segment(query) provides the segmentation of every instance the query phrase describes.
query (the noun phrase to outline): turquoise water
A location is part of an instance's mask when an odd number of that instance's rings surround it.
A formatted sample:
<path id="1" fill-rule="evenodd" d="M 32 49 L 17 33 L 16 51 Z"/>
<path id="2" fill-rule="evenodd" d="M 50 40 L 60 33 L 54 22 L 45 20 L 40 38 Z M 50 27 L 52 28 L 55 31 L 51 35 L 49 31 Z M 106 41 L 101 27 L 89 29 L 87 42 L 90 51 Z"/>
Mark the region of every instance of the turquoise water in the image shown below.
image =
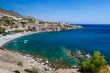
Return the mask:
<path id="1" fill-rule="evenodd" d="M 86 52 L 87 53 L 94 54 L 92 53 L 96 50 L 99 51 L 104 55 L 105 55 L 106 58 L 109 63 L 110 63 L 110 26 L 108 25 L 102 25 L 104 26 L 98 25 L 100 26 L 96 25 L 84 25 L 84 28 L 82 29 L 72 30 L 56 32 L 46 32 L 34 34 L 18 38 L 5 44 L 6 45 L 2 46 L 10 50 L 19 51 L 27 53 L 34 55 L 40 56 L 48 59 L 52 61 L 54 61 L 54 60 L 62 58 L 69 61 L 69 62 L 76 63 L 76 61 L 69 57 L 68 56 L 65 51 L 66 48 L 71 49 L 73 51 L 77 50 L 78 49 Z"/>

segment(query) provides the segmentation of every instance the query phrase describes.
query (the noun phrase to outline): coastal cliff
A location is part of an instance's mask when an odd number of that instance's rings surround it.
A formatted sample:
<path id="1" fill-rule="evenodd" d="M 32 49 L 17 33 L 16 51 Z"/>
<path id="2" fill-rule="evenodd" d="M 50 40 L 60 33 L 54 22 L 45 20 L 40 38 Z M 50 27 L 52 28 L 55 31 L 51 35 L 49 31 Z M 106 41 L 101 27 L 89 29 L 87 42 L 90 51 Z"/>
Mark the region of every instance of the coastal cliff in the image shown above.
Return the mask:
<path id="1" fill-rule="evenodd" d="M 42 31 L 48 31 L 46 32 L 52 31 L 56 31 L 67 30 L 81 28 L 81 26 L 72 25 L 64 23 L 56 22 L 47 22 L 40 20 L 37 19 L 32 17 L 26 16 L 24 16 L 20 14 L 10 10 L 0 9 L 0 28 L 4 29 L 6 33 L 7 32 L 11 32 L 9 31 L 14 32 L 18 32 L 29 31 L 33 31 L 37 32 Z"/>

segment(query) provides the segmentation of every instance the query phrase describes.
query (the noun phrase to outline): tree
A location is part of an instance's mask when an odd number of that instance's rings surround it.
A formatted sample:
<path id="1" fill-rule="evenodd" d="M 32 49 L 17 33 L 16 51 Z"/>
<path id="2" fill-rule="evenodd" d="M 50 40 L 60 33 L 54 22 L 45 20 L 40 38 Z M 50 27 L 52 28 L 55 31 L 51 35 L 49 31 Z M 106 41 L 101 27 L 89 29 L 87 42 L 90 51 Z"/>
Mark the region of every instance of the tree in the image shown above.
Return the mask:
<path id="1" fill-rule="evenodd" d="M 84 73 L 99 73 L 100 70 L 106 68 L 107 61 L 106 61 L 104 56 L 102 56 L 100 52 L 96 51 L 95 51 L 92 57 L 88 59 L 83 62 L 82 63 L 80 69 L 81 72 Z"/>

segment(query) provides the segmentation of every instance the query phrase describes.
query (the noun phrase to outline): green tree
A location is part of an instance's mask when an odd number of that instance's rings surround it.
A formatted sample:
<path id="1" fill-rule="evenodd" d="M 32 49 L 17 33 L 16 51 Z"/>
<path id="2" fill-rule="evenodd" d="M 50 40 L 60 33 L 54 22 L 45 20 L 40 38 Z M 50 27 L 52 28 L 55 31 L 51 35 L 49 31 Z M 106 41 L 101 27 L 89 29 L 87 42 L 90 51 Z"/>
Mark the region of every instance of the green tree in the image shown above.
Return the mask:
<path id="1" fill-rule="evenodd" d="M 84 73 L 99 73 L 100 70 L 106 68 L 107 61 L 106 61 L 104 56 L 102 56 L 100 52 L 96 51 L 95 51 L 92 57 L 83 62 L 82 63 L 80 69 L 81 72 Z"/>

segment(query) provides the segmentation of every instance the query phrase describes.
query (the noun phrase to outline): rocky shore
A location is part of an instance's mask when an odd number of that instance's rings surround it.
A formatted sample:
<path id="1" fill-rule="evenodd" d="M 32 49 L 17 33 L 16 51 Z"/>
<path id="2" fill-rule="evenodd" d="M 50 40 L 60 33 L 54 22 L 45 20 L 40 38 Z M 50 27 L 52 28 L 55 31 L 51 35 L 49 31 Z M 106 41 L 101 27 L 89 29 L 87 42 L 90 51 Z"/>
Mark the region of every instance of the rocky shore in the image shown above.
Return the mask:
<path id="1" fill-rule="evenodd" d="M 9 51 L 5 49 L 0 47 L 0 73 L 80 73 L 78 68 L 67 68 L 69 69 L 60 68 L 56 70 L 57 69 L 52 68 L 48 65 L 49 63 L 49 61 L 48 60 L 44 61 L 43 59 L 39 58 L 34 58 L 30 55 L 26 55 L 18 52 L 15 52 Z M 110 66 L 107 66 L 107 68 L 110 72 Z M 103 73 L 105 72 L 105 68 L 104 70 L 100 70 L 103 71 L 99 73 Z M 107 73 L 109 73 L 108 71 Z"/>
<path id="2" fill-rule="evenodd" d="M 0 73 L 29 73 L 31 72 L 26 72 L 29 71 L 35 71 L 31 73 L 33 73 L 79 73 L 78 70 L 79 69 L 57 69 L 57 70 L 53 68 L 52 69 L 49 65 L 48 66 L 49 62 L 48 60 L 44 61 L 43 59 L 39 58 L 34 58 L 30 55 L 25 55 L 21 53 L 9 51 L 5 49 L 0 47 Z"/>
<path id="3" fill-rule="evenodd" d="M 6 50 L 2 48 L 0 48 L 0 73 L 17 73 L 17 72 L 21 73 L 27 73 L 25 70 L 31 69 L 30 70 L 34 68 L 34 70 L 35 68 L 37 72 L 40 73 L 54 73 L 54 69 L 53 69 L 46 64 L 49 63 L 48 61 L 42 62 L 42 60 L 43 59 L 39 58 L 34 59 L 32 56 L 28 55 L 23 55 L 17 52 L 13 52 Z M 16 72 L 14 71 L 18 71 Z"/>

